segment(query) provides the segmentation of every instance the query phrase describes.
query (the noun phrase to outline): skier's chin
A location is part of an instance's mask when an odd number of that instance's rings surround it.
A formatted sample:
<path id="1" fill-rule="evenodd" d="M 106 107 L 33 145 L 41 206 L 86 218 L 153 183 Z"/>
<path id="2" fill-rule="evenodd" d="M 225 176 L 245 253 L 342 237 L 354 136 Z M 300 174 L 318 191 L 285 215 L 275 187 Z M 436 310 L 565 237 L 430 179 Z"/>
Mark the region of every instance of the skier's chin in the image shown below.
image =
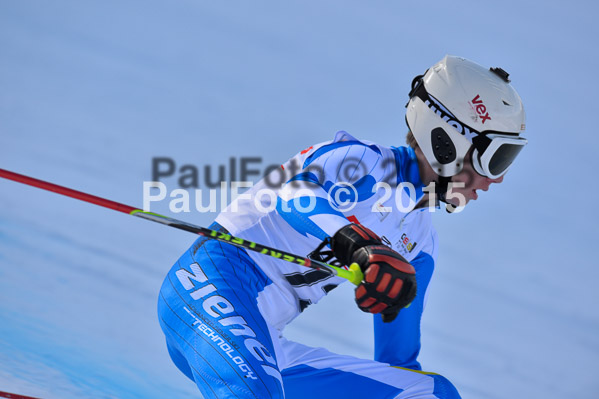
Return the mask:
<path id="1" fill-rule="evenodd" d="M 464 199 L 460 201 L 458 198 L 452 198 L 446 201 L 448 203 L 455 207 L 463 207 L 467 205 L 470 201 L 474 201 L 478 199 L 478 195 L 473 189 L 472 192 L 468 194 L 463 194 L 463 192 L 461 197 Z"/>

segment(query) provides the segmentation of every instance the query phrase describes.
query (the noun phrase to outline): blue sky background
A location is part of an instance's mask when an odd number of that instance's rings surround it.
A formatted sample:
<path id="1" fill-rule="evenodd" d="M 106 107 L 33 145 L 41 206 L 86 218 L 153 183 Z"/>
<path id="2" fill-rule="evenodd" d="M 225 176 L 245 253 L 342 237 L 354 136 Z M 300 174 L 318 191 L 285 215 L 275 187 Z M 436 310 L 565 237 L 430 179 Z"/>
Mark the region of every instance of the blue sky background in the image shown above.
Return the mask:
<path id="1" fill-rule="evenodd" d="M 142 181 L 151 179 L 151 157 L 170 156 L 179 164 L 225 165 L 230 157 L 262 156 L 262 166 L 280 163 L 311 144 L 331 139 L 338 129 L 385 145 L 402 145 L 405 133 L 404 108 L 411 79 L 447 54 L 461 55 L 488 66 L 500 66 L 508 71 L 526 106 L 529 143 L 503 181 L 458 215 L 434 215 L 442 246 L 423 323 L 422 366 L 451 378 L 465 398 L 593 398 L 598 388 L 599 334 L 596 199 L 599 193 L 594 165 L 597 152 L 594 101 L 597 90 L 597 4 L 590 1 L 501 2 L 297 1 L 208 2 L 204 1 L 0 1 L 0 167 L 141 207 Z M 169 362 L 155 314 L 156 296 L 165 272 L 194 239 L 187 234 L 4 180 L 0 182 L 0 390 L 49 398 L 126 398 L 199 397 L 195 388 Z M 355 309 L 349 285 L 336 291 L 289 326 L 288 337 L 357 356 L 372 356 L 371 318 Z M 172 215 L 197 224 L 208 224 L 215 215 L 194 213 Z M 167 202 L 151 209 L 169 214 Z M 175 177 L 165 181 L 171 189 L 177 186 Z"/>

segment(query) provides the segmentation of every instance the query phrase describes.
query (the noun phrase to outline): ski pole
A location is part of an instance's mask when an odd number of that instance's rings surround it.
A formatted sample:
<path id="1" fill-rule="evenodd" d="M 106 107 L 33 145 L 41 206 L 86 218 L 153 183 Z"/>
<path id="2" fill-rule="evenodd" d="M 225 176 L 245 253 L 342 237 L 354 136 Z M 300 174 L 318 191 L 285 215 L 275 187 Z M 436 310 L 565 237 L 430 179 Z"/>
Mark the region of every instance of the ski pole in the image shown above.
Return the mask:
<path id="1" fill-rule="evenodd" d="M 147 212 L 137 208 L 72 189 L 62 186 L 13 172 L 0 168 L 0 177 L 53 192 L 120 212 L 200 235 L 212 239 L 224 242 L 265 255 L 310 268 L 327 272 L 332 275 L 344 278 L 358 286 L 363 279 L 363 275 L 358 265 L 354 263 L 347 269 L 328 264 L 317 260 L 304 257 L 263 245 L 254 242 L 206 228 L 188 223 L 152 212 Z"/>

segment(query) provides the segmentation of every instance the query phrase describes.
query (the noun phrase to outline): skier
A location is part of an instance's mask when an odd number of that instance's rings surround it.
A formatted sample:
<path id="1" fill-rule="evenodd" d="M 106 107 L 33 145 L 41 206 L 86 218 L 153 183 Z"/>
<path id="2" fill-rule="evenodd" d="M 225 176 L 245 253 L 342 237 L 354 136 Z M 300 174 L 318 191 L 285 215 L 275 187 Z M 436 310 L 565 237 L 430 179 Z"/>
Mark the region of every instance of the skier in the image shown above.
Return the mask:
<path id="1" fill-rule="evenodd" d="M 338 132 L 333 141 L 311 146 L 282 165 L 281 171 L 294 171 L 281 187 L 269 188 L 265 178 L 219 214 L 211 228 L 286 251 L 303 254 L 346 265 L 357 262 L 365 276 L 354 292 L 359 309 L 374 314 L 375 348 L 374 360 L 345 356 L 287 340 L 281 335 L 286 324 L 345 280 L 326 273 L 268 257 L 213 240 L 199 238 L 169 271 L 159 294 L 158 313 L 171 358 L 180 370 L 197 384 L 204 398 L 460 398 L 456 389 L 444 376 L 422 371 L 417 359 L 420 348 L 420 320 L 437 253 L 437 235 L 431 224 L 430 205 L 440 200 L 452 211 L 478 197 L 477 190 L 486 191 L 492 183 L 498 183 L 527 141 L 520 136 L 526 124 L 523 106 L 506 73 L 500 68 L 488 69 L 462 58 L 447 56 L 413 81 L 407 106 L 408 147 L 385 147 Z"/>

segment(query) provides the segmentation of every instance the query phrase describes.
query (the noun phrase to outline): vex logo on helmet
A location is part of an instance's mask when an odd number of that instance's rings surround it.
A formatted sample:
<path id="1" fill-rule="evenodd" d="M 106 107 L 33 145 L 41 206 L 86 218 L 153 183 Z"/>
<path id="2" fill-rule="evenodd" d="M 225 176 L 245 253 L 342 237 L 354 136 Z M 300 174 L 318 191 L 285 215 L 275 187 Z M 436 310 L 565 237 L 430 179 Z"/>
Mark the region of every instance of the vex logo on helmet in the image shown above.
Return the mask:
<path id="1" fill-rule="evenodd" d="M 473 108 L 477 113 L 480 116 L 482 124 L 484 124 L 486 120 L 491 120 L 491 118 L 488 113 L 484 104 L 478 93 L 471 101 L 471 104 Z"/>

